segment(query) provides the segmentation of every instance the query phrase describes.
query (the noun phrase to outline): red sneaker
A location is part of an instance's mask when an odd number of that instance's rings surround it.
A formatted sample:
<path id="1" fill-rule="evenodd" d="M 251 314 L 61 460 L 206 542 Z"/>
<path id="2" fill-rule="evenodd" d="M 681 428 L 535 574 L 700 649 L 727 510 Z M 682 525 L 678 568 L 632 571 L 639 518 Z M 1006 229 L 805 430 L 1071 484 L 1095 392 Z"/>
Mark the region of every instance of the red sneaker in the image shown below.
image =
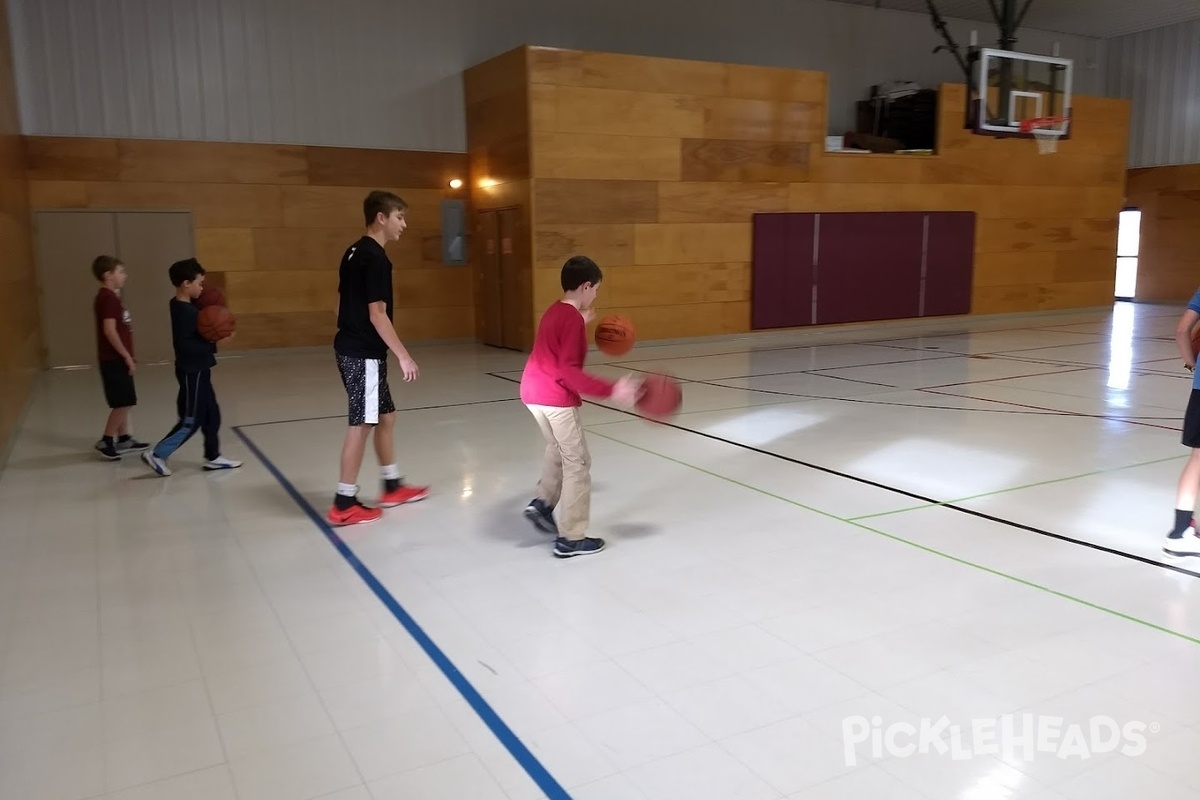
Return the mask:
<path id="1" fill-rule="evenodd" d="M 369 523 L 379 520 L 382 516 L 382 510 L 378 508 L 371 508 L 358 503 L 347 509 L 341 510 L 333 505 L 327 513 L 326 519 L 332 526 L 342 526 Z"/>
<path id="2" fill-rule="evenodd" d="M 379 501 L 379 505 L 384 508 L 388 508 L 419 501 L 429 496 L 429 487 L 423 486 L 402 485 L 392 491 L 385 491 Z"/>

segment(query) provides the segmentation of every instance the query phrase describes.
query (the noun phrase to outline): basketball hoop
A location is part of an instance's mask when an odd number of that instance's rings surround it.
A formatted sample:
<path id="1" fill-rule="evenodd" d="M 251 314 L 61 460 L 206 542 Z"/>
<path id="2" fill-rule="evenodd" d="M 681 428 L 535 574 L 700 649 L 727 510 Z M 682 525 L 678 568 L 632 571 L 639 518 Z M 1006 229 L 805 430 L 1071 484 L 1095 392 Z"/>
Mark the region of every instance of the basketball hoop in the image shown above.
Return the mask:
<path id="1" fill-rule="evenodd" d="M 1037 142 L 1040 154 L 1049 154 L 1057 152 L 1058 140 L 1065 135 L 1069 118 L 1064 116 L 1050 116 L 1021 120 L 1019 129 L 1024 133 L 1031 133 Z"/>

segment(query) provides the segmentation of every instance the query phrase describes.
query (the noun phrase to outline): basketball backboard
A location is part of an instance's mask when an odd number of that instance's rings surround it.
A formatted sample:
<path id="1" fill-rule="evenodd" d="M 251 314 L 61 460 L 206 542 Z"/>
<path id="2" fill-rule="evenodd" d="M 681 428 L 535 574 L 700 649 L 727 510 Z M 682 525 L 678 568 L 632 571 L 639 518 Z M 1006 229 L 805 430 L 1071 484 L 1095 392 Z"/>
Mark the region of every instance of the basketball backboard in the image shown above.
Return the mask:
<path id="1" fill-rule="evenodd" d="M 1052 117 L 1068 118 L 1055 124 L 1064 139 L 1070 135 L 1072 60 L 1049 56 L 990 48 L 974 48 L 969 55 L 973 77 L 968 92 L 967 127 L 979 135 L 1033 137 L 1032 131 L 1022 131 L 1022 120 Z"/>

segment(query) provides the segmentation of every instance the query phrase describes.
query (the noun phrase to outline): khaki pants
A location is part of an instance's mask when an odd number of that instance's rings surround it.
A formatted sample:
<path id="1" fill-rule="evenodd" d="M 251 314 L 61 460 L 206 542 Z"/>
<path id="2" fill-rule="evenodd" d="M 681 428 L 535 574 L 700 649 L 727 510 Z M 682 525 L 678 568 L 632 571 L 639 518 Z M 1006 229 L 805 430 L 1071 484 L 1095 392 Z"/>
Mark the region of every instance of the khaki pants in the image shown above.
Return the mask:
<path id="1" fill-rule="evenodd" d="M 540 479 L 536 491 L 537 497 L 556 509 L 560 537 L 570 540 L 584 539 L 589 522 L 591 482 L 590 474 L 591 460 L 584 435 L 580 407 L 527 406 L 537 422 L 547 443 Z"/>

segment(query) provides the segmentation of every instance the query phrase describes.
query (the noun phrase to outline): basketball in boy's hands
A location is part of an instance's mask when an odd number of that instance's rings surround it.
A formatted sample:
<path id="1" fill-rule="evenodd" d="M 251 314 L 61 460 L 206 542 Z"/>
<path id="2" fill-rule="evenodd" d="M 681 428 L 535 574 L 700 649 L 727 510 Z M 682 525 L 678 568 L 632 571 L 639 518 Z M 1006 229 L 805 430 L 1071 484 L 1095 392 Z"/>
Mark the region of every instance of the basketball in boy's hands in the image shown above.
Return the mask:
<path id="1" fill-rule="evenodd" d="M 594 339 L 599 350 L 607 355 L 618 356 L 628 353 L 632 348 L 636 340 L 634 328 L 631 321 L 625 317 L 618 315 L 610 315 L 601 319 L 595 328 Z"/>
<path id="2" fill-rule="evenodd" d="M 643 379 L 641 393 L 636 404 L 637 410 L 646 417 L 660 420 L 675 416 L 682 404 L 682 391 L 681 384 L 671 376 L 659 374 L 650 374 Z"/>
<path id="3" fill-rule="evenodd" d="M 196 306 L 202 310 L 211 306 L 220 306 L 227 307 L 228 305 L 222 291 L 216 287 L 206 286 L 195 301 Z"/>
<path id="4" fill-rule="evenodd" d="M 232 335 L 236 329 L 235 317 L 227 307 L 218 305 L 213 305 L 204 308 L 198 313 L 197 328 L 201 336 L 211 342 L 218 342 Z"/>

